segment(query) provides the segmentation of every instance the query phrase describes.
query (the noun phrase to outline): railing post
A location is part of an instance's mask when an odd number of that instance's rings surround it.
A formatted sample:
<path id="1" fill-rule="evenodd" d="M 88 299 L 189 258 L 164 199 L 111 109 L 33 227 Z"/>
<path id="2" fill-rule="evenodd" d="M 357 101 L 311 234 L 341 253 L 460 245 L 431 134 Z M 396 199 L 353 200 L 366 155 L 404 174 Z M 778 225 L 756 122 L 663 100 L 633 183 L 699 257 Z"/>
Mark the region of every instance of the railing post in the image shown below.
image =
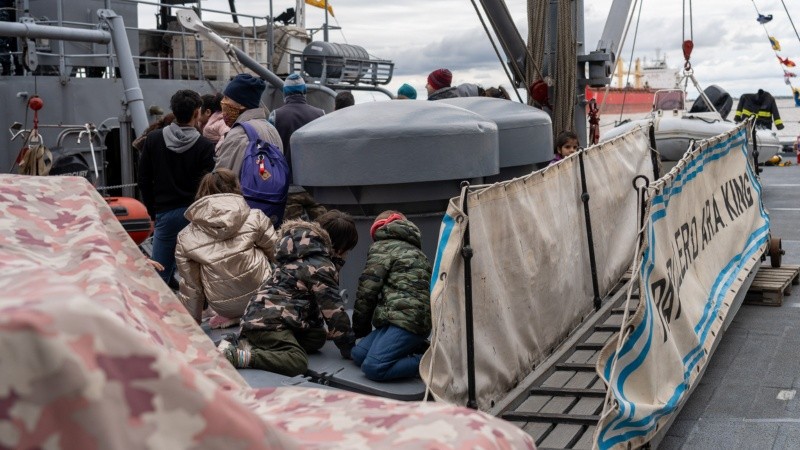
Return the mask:
<path id="1" fill-rule="evenodd" d="M 592 283 L 594 297 L 593 302 L 595 310 L 599 310 L 601 306 L 601 297 L 600 299 L 595 255 L 589 205 L 590 196 L 588 192 L 585 174 L 584 159 L 585 149 L 581 149 L 578 153 L 582 190 L 581 199 L 583 203 L 586 226 Z"/>
<path id="2" fill-rule="evenodd" d="M 655 135 L 655 125 L 651 122 L 648 133 L 649 137 L 651 150 L 650 149 L 653 171 L 654 175 L 654 179 L 660 179 L 660 170 L 659 157 L 657 151 L 657 145 Z"/>
<path id="3" fill-rule="evenodd" d="M 473 255 L 473 250 L 470 244 L 469 223 L 468 221 L 464 234 L 462 252 L 462 257 L 464 261 L 465 316 L 466 322 L 466 344 L 468 395 L 467 407 L 473 409 L 477 409 L 475 377 L 474 338 L 474 328 L 472 292 L 471 259 Z M 463 181 L 461 185 L 464 195 L 462 208 L 466 217 L 468 217 L 468 198 L 469 182 Z"/>
<path id="4" fill-rule="evenodd" d="M 759 156 L 757 137 L 757 129 L 755 125 L 752 128 L 752 133 L 753 153 L 754 169 L 757 175 L 761 173 L 761 169 L 760 169 L 758 160 Z"/>
<path id="5" fill-rule="evenodd" d="M 646 206 L 646 190 L 649 186 L 650 181 L 646 176 L 642 175 L 637 175 L 632 181 L 633 188 L 637 191 L 637 202 L 639 206 L 638 216 L 640 229 L 644 226 Z M 644 181 L 642 185 L 637 185 L 637 181 L 641 181 L 640 180 Z"/>

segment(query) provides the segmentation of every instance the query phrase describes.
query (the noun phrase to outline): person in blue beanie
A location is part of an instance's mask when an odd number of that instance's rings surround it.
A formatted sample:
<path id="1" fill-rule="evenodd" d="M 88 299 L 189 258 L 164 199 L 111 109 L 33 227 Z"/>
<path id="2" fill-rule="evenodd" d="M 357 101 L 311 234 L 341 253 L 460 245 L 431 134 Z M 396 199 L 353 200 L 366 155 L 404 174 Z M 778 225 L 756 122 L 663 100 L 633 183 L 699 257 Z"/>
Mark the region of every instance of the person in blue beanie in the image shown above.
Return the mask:
<path id="1" fill-rule="evenodd" d="M 408 99 L 415 100 L 417 97 L 417 93 L 415 89 L 410 85 L 406 83 L 401 86 L 398 90 L 396 99 Z"/>
<path id="2" fill-rule="evenodd" d="M 284 106 L 276 109 L 269 115 L 269 121 L 276 127 L 284 145 L 284 154 L 291 170 L 291 151 L 290 138 L 295 131 L 325 114 L 322 109 L 309 105 L 306 98 L 306 85 L 304 79 L 298 74 L 291 74 L 285 79 L 283 88 L 284 100 Z M 314 220 L 327 211 L 324 207 L 316 203 L 309 193 L 302 187 L 294 184 L 292 180 L 289 190 L 284 220 L 303 218 Z"/>
<path id="3" fill-rule="evenodd" d="M 223 120 L 231 129 L 218 143 L 216 149 L 217 162 L 215 168 L 224 168 L 232 170 L 236 174 L 240 173 L 245 151 L 249 142 L 247 135 L 243 127 L 233 125 L 246 122 L 254 127 L 262 140 L 273 144 L 283 150 L 284 146 L 280 135 L 274 126 L 266 120 L 268 111 L 261 104 L 261 98 L 266 88 L 266 83 L 261 79 L 245 73 L 238 75 L 230 81 L 223 91 L 224 96 L 220 103 L 222 108 Z"/>

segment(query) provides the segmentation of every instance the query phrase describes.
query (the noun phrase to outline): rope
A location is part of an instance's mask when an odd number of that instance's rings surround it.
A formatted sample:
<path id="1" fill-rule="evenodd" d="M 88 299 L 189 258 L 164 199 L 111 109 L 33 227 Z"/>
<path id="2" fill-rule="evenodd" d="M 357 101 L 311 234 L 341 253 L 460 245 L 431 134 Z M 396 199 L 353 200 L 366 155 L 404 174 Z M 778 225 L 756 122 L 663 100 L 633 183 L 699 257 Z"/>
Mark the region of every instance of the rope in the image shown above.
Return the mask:
<path id="1" fill-rule="evenodd" d="M 613 379 L 617 372 L 617 366 L 619 353 L 622 346 L 629 334 L 626 326 L 629 319 L 629 308 L 631 301 L 634 287 L 639 276 L 639 272 L 637 269 L 640 263 L 639 259 L 643 252 L 641 247 L 643 243 L 645 226 L 642 226 L 637 237 L 637 243 L 635 247 L 635 253 L 632 268 L 631 278 L 629 282 L 624 309 L 619 331 L 613 360 L 608 362 L 611 366 L 610 379 Z M 603 410 L 599 417 L 604 417 L 613 405 L 611 400 L 613 389 L 607 389 Z M 640 304 L 646 300 L 640 291 L 639 300 Z M 603 380 L 605 381 L 608 386 L 608 380 Z M 650 212 L 648 207 L 647 213 Z"/>
<path id="2" fill-rule="evenodd" d="M 104 190 L 108 190 L 119 189 L 129 187 L 135 187 L 139 185 L 135 183 L 131 183 L 133 184 L 125 184 L 108 186 L 100 187 L 96 187 L 96 190 L 100 191 Z"/>
<path id="3" fill-rule="evenodd" d="M 574 129 L 574 112 L 576 84 L 576 66 L 577 50 L 572 28 L 572 11 L 571 2 L 567 0 L 559 0 L 558 5 L 558 18 L 556 60 L 556 77 L 554 111 L 553 132 L 558 134 L 562 131 Z"/>
<path id="4" fill-rule="evenodd" d="M 527 10 L 529 25 L 527 48 L 529 64 L 526 65 L 526 83 L 529 87 L 533 80 L 539 79 L 543 78 L 538 66 L 542 64 L 544 58 L 546 21 L 548 8 L 548 1 L 542 0 L 527 0 Z M 529 94 L 528 101 L 528 105 L 533 105 L 533 98 Z"/>
<path id="5" fill-rule="evenodd" d="M 690 37 L 689 39 L 693 41 L 693 19 L 692 4 L 692 0 L 688 0 L 689 2 L 689 17 L 688 15 Z M 682 22 L 682 37 L 685 42 L 686 39 L 686 33 L 685 29 L 686 23 L 686 0 L 683 0 L 682 7 L 682 13 L 683 17 Z"/>

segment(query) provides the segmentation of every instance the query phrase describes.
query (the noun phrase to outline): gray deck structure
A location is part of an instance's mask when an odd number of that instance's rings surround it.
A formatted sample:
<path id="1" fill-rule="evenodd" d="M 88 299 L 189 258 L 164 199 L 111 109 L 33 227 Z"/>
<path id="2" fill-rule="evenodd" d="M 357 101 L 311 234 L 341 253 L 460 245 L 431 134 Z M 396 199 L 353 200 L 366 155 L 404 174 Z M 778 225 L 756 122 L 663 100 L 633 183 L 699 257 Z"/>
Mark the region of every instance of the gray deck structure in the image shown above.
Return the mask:
<path id="1" fill-rule="evenodd" d="M 704 376 L 662 441 L 659 449 L 800 449 L 800 372 L 800 290 L 793 290 L 780 307 L 742 305 L 711 360 Z M 781 238 L 786 253 L 783 258 L 783 264 L 800 264 L 800 166 L 785 167 L 764 167 L 761 177 L 764 202 L 770 213 L 772 235 Z"/>

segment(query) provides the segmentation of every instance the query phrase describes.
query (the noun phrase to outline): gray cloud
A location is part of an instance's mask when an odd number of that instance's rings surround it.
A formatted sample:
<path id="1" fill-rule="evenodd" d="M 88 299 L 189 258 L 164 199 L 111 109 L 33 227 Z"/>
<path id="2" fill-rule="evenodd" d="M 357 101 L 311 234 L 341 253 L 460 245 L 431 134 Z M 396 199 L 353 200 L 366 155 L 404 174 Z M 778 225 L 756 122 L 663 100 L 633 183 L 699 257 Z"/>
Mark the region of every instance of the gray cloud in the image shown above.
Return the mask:
<path id="1" fill-rule="evenodd" d="M 402 0 L 391 2 L 369 2 L 362 0 L 330 0 L 337 15 L 336 21 L 344 30 L 331 32 L 331 40 L 360 45 L 377 57 L 393 60 L 396 64 L 396 75 L 391 87 L 395 88 L 404 82 L 416 83 L 419 89 L 424 86 L 424 75 L 434 68 L 445 66 L 453 70 L 456 77 L 470 77 L 488 84 L 508 83 L 470 3 L 464 0 Z M 764 29 L 755 21 L 756 12 L 749 1 L 705 0 L 692 3 L 695 49 L 692 59 L 698 81 L 703 85 L 720 84 L 735 95 L 762 87 L 778 95 L 789 95 L 790 91 L 784 84 L 782 70 L 770 48 Z M 671 66 L 680 67 L 683 63 L 681 49 L 683 15 L 680 1 L 644 3 L 634 57 L 654 58 L 658 48 L 666 55 Z M 800 64 L 800 44 L 779 0 L 759 0 L 758 7 L 762 13 L 773 14 L 774 18 L 767 26 L 768 32 L 780 40 L 783 47 L 781 54 Z M 611 0 L 584 0 L 586 50 L 595 48 L 605 22 Z M 240 1 L 236 4 L 240 12 L 266 15 L 266 1 Z M 506 0 L 512 15 L 519 24 L 526 23 L 526 0 Z M 322 9 L 307 7 L 308 27 L 318 27 L 322 22 Z M 224 10 L 228 8 L 227 0 L 203 0 L 203 6 Z M 294 0 L 274 0 L 275 13 L 295 5 Z M 625 60 L 629 59 L 633 36 L 633 29 L 621 54 Z M 800 5 L 785 2 L 795 18 L 800 20 Z M 521 35 L 526 38 L 527 32 L 521 28 Z"/>

